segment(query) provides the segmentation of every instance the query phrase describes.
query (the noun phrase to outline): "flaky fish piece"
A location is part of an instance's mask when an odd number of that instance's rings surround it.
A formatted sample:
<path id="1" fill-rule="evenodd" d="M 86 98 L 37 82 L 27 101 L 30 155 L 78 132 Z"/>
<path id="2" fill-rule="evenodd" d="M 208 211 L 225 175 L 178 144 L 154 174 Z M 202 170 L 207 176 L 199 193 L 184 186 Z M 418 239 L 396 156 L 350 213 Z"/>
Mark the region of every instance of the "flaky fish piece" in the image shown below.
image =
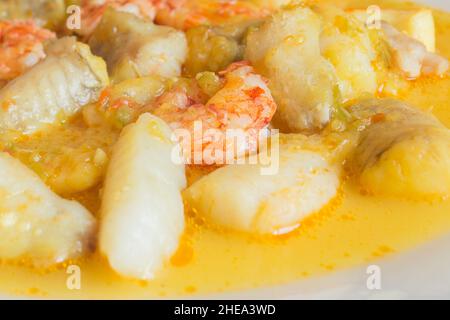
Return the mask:
<path id="1" fill-rule="evenodd" d="M 28 134 L 36 132 L 48 126 L 62 121 L 78 112 L 82 106 L 97 100 L 103 88 L 108 85 L 109 81 L 105 62 L 100 58 L 93 55 L 87 45 L 77 42 L 73 37 L 68 37 L 55 41 L 46 48 L 47 57 L 22 75 L 10 82 L 0 90 L 0 130 L 12 130 Z"/>

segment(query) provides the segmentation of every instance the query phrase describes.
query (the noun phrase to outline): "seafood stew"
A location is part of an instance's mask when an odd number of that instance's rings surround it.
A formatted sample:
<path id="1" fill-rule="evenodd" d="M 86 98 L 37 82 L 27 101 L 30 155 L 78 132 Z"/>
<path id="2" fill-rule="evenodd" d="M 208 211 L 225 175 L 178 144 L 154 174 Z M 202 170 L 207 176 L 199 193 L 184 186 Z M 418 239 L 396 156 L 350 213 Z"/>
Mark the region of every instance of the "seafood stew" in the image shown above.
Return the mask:
<path id="1" fill-rule="evenodd" d="M 382 259 L 450 233 L 450 70 L 450 13 L 400 0 L 357 1 L 238 0 L 234 1 L 202 0 L 1 0 L 0 13 L 0 293 L 10 296 L 74 298 L 152 298 L 203 295 L 283 284 L 319 276 Z M 70 283 L 72 274 L 80 274 L 81 283 Z"/>

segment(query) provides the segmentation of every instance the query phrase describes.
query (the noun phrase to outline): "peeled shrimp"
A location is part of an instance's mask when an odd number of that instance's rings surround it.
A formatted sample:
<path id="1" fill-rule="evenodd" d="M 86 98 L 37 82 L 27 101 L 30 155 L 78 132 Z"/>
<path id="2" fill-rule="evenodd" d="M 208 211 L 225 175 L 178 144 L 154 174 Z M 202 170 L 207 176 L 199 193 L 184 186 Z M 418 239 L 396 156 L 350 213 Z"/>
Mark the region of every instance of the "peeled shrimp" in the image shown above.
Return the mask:
<path id="1" fill-rule="evenodd" d="M 319 131 L 329 122 L 332 107 L 336 102 L 335 88 L 337 84 L 335 71 L 333 65 L 321 54 L 320 39 L 322 24 L 320 16 L 310 9 L 302 6 L 294 6 L 280 11 L 267 20 L 260 26 L 249 31 L 246 42 L 245 58 L 249 60 L 255 67 L 259 71 L 270 80 L 270 88 L 278 106 L 278 110 L 273 121 L 276 127 L 285 132 L 300 132 L 313 133 Z"/>
<path id="2" fill-rule="evenodd" d="M 82 19 L 83 23 L 81 31 L 79 33 L 83 36 L 89 36 L 94 30 L 100 22 L 108 7 L 111 7 L 119 11 L 131 13 L 141 18 L 145 18 L 153 21 L 156 14 L 155 6 L 153 5 L 151 0 L 99 0 L 101 1 L 93 0 L 83 0 L 82 5 Z"/>
<path id="3" fill-rule="evenodd" d="M 38 27 L 33 20 L 15 20 L 11 21 L 0 21 L 0 81 L 8 81 L 18 76 L 41 60 L 45 58 L 43 42 L 49 39 L 55 38 L 55 34 L 48 30 Z"/>
<path id="4" fill-rule="evenodd" d="M 253 68 L 245 62 L 232 63 L 225 71 L 219 73 L 222 86 L 204 105 L 196 96 L 191 96 L 184 90 L 177 89 L 167 92 L 158 99 L 152 113 L 163 119 L 174 129 L 183 129 L 188 131 L 193 139 L 185 139 L 181 142 L 185 156 L 191 149 L 191 157 L 188 162 L 192 164 L 192 160 L 197 164 L 223 164 L 224 155 L 227 159 L 236 158 L 254 150 L 261 131 L 265 131 L 276 111 L 276 105 L 264 78 L 254 72 Z M 243 133 L 242 143 L 227 139 L 226 130 L 236 130 Z M 197 159 L 200 154 L 202 159 Z"/>
<path id="5" fill-rule="evenodd" d="M 247 1 L 206 1 L 168 0 L 152 0 L 157 8 L 157 15 L 156 19 L 157 23 L 171 26 L 176 28 L 185 30 L 196 26 L 208 24 L 219 24 L 235 19 L 244 18 L 247 20 L 264 18 L 270 14 L 269 10 L 255 5 Z"/>
<path id="6" fill-rule="evenodd" d="M 358 138 L 356 148 L 347 161 L 347 165 L 363 190 L 369 194 L 393 196 L 416 199 L 444 198 L 450 196 L 450 173 L 448 169 L 450 165 L 450 131 L 432 115 L 411 106 L 404 102 L 391 99 L 369 99 L 360 101 L 350 107 L 349 111 L 356 120 L 358 129 Z"/>

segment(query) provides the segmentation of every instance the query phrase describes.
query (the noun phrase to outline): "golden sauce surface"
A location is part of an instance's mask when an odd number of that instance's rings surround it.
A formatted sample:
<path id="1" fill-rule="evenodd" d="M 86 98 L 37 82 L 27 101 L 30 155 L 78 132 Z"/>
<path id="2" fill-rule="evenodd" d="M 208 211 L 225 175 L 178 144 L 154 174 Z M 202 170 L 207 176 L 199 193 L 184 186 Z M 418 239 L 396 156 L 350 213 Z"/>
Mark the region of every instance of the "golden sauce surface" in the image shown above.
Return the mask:
<path id="1" fill-rule="evenodd" d="M 346 183 L 339 200 L 330 208 L 321 213 L 306 220 L 299 229 L 291 235 L 279 238 L 257 238 L 240 234 L 216 230 L 189 216 L 187 232 L 179 250 L 155 281 L 147 282 L 130 281 L 114 274 L 103 259 L 95 255 L 77 263 L 81 271 L 81 290 L 69 290 L 66 284 L 70 275 L 66 273 L 65 267 L 60 267 L 55 270 L 41 272 L 24 267 L 5 264 L 0 266 L 0 293 L 6 295 L 69 298 L 138 298 L 169 297 L 232 291 L 285 283 L 367 263 L 386 255 L 410 249 L 419 244 L 450 232 L 450 200 L 433 203 L 417 202 L 379 197 L 364 196 L 350 183 Z M 434 113 L 446 126 L 450 128 L 450 82 L 448 78 L 437 80 L 424 79 L 413 82 L 408 90 L 401 93 L 401 98 Z M 435 11 L 438 51 L 450 59 L 450 14 Z M 78 198 L 89 208 L 98 208 L 97 189 Z M 339 1 L 343 5 L 354 8 L 365 8 L 374 1 Z M 377 1 L 382 8 L 410 8 L 412 3 L 400 4 L 389 1 Z M 198 172 L 189 171 L 192 179 Z"/>

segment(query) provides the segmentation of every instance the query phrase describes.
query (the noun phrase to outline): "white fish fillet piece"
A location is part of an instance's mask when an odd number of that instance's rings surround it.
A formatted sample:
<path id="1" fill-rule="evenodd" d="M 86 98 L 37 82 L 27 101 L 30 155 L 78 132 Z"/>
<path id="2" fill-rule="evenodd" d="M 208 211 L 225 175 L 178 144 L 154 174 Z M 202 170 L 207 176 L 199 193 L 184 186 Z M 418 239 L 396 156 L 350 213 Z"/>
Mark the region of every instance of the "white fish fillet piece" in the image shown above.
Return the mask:
<path id="1" fill-rule="evenodd" d="M 97 99 L 102 89 L 107 86 L 109 81 L 105 62 L 100 58 L 92 55 L 88 46 L 78 42 L 73 38 L 68 37 L 55 41 L 46 48 L 47 57 L 25 73 L 12 81 L 0 90 L 0 130 L 12 130 L 27 133 L 33 133 L 42 129 L 49 125 L 62 121 L 79 111 L 81 107 Z"/>
<path id="2" fill-rule="evenodd" d="M 303 149 L 301 139 L 287 138 L 287 143 L 280 144 L 279 161 L 279 169 L 275 170 L 273 175 L 263 175 L 262 170 L 265 166 L 261 164 L 237 164 L 224 167 L 199 180 L 186 190 L 184 194 L 189 207 L 194 209 L 197 213 L 220 226 L 246 232 L 265 234 L 280 234 L 288 232 L 299 225 L 304 218 L 319 211 L 337 195 L 340 182 L 340 169 L 329 163 L 325 156 L 318 152 L 311 150 Z M 271 162 L 276 163 L 279 154 L 274 153 L 271 157 Z"/>
<path id="3" fill-rule="evenodd" d="M 125 277 L 147 280 L 152 279 L 174 253 L 178 247 L 179 241 L 184 229 L 184 208 L 180 190 L 185 188 L 186 182 L 184 165 L 179 165 L 172 161 L 172 153 L 175 148 L 171 141 L 171 130 L 162 120 L 149 114 L 143 114 L 136 123 L 126 127 L 114 149 L 110 165 L 107 173 L 103 195 L 101 212 L 102 216 L 100 239 L 100 250 L 106 257 L 114 270 Z"/>
<path id="4" fill-rule="evenodd" d="M 83 206 L 76 202 L 63 199 L 54 193 L 40 180 L 38 176 L 19 161 L 6 153 L 0 153 L 0 259 L 30 259 L 34 265 L 49 265 L 62 262 L 70 258 L 75 258 L 84 252 L 92 241 L 96 225 L 94 217 Z"/>

